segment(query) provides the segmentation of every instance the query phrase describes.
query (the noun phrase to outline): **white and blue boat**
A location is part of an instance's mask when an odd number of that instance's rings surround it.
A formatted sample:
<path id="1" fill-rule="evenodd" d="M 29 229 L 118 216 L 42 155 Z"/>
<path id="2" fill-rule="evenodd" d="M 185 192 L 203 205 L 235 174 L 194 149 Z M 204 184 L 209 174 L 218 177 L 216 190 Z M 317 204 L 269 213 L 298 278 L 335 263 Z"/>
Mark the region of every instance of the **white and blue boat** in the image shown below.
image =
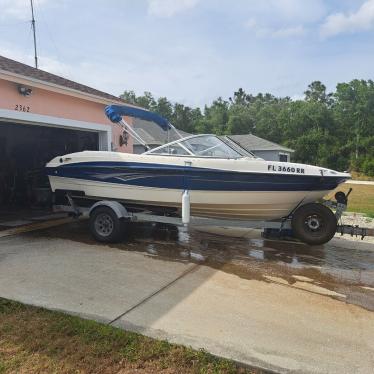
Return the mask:
<path id="1" fill-rule="evenodd" d="M 254 157 L 238 147 L 226 143 L 216 136 L 208 135 L 194 135 L 179 139 L 141 154 L 99 151 L 86 151 L 59 156 L 50 161 L 46 167 L 50 182 L 53 191 L 70 191 L 85 199 L 98 200 L 108 199 L 122 202 L 128 206 L 133 206 L 143 210 L 180 214 L 182 195 L 185 190 L 189 190 L 191 215 L 194 216 L 252 220 L 273 220 L 288 216 L 296 207 L 317 201 L 351 177 L 350 174 L 315 166 L 295 163 L 267 161 Z M 147 146 L 133 128 L 123 120 L 121 116 L 133 116 L 154 122 L 167 131 L 175 129 L 166 119 L 154 113 L 134 107 L 113 105 L 106 108 L 106 114 L 113 122 L 121 124 L 147 148 Z"/>

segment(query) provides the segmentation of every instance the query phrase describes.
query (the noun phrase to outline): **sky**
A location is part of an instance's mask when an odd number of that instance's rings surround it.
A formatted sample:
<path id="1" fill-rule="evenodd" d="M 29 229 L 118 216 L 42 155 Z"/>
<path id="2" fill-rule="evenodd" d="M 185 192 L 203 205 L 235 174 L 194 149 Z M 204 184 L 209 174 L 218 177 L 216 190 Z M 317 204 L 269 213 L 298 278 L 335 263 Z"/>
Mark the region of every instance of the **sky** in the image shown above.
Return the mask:
<path id="1" fill-rule="evenodd" d="M 332 91 L 338 83 L 356 79 L 374 79 L 374 0 L 84 0 L 34 0 L 36 17 L 37 41 L 40 68 L 118 96 L 125 90 L 134 90 L 138 95 L 150 90 L 156 97 L 165 96 L 171 101 L 201 107 L 218 97 L 228 98 L 240 87 L 252 94 L 269 92 L 277 96 L 289 96 L 294 99 L 301 98 L 309 83 L 319 79 Z M 33 65 L 33 45 L 30 21 L 31 15 L 29 0 L 0 0 L 0 55 Z"/>

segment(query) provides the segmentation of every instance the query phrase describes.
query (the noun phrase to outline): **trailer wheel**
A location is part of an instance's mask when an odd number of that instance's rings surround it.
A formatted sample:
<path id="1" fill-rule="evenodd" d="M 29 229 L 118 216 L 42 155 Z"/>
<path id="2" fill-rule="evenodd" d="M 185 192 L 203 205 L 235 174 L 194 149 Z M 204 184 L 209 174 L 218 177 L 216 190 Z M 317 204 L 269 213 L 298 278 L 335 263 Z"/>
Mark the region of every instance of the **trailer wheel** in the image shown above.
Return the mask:
<path id="1" fill-rule="evenodd" d="M 305 243 L 312 245 L 318 245 L 323 244 L 331 240 L 335 233 L 337 228 L 337 221 L 335 215 L 330 209 L 323 205 L 318 203 L 309 203 L 298 208 L 293 215 L 291 223 L 294 236 Z"/>
<path id="2" fill-rule="evenodd" d="M 121 220 L 117 217 L 116 213 L 109 207 L 102 206 L 95 209 L 90 216 L 90 229 L 91 233 L 95 239 L 101 242 L 108 243 L 112 243 L 117 241 L 121 238 L 122 230 L 122 224 Z"/>

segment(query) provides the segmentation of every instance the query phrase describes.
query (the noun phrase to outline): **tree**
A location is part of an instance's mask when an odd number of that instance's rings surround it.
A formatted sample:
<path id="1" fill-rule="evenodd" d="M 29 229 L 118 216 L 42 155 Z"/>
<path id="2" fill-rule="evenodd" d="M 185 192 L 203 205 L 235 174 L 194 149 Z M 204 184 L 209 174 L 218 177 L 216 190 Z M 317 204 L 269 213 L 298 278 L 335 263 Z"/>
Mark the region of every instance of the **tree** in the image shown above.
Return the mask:
<path id="1" fill-rule="evenodd" d="M 229 102 L 235 105 L 235 104 L 240 105 L 245 105 L 251 103 L 254 99 L 254 97 L 252 95 L 248 94 L 241 88 L 239 88 L 238 91 L 234 92 L 233 98 L 229 97 Z"/>
<path id="2" fill-rule="evenodd" d="M 229 107 L 227 127 L 225 133 L 229 135 L 230 134 L 238 135 L 239 134 L 244 134 L 253 133 L 255 129 L 255 119 L 249 107 L 245 105 L 239 104 L 234 104 Z"/>
<path id="3" fill-rule="evenodd" d="M 119 97 L 131 104 L 138 105 L 146 109 L 153 110 L 156 108 L 156 102 L 152 94 L 151 93 L 146 91 L 142 96 L 136 96 L 135 92 L 133 91 L 124 91 L 124 93 Z"/>
<path id="4" fill-rule="evenodd" d="M 173 112 L 173 108 L 171 102 L 165 97 L 161 97 L 159 98 L 158 98 L 154 105 L 152 109 L 156 112 L 170 121 L 172 120 Z"/>
<path id="5" fill-rule="evenodd" d="M 305 100 L 292 101 L 289 97 L 277 97 L 269 93 L 253 95 L 240 88 L 227 101 L 220 97 L 204 107 L 203 111 L 198 108 L 192 108 L 179 103 L 172 103 L 165 97 L 155 99 L 149 91 L 138 97 L 133 91 L 125 91 L 121 97 L 129 102 L 159 113 L 168 119 L 179 129 L 192 133 L 239 134 L 251 133 L 294 149 L 293 161 L 315 164 L 339 170 L 353 169 L 374 176 L 374 82 L 370 80 L 354 80 L 347 83 L 339 83 L 334 93 L 327 93 L 325 85 L 319 81 L 312 82 L 305 92 Z"/>
<path id="6" fill-rule="evenodd" d="M 361 162 L 370 152 L 364 145 L 365 138 L 374 136 L 374 86 L 373 81 L 358 80 L 354 80 L 348 83 L 342 83 L 338 84 L 334 97 L 335 98 L 334 113 L 336 120 L 341 124 L 341 134 L 342 140 L 350 144 L 351 146 L 350 162 L 356 169 Z"/>
<path id="7" fill-rule="evenodd" d="M 319 81 L 315 81 L 310 84 L 309 83 L 308 89 L 304 92 L 306 101 L 324 103 L 322 104 L 331 105 L 332 101 L 332 93 L 327 94 L 326 91 L 326 86 Z"/>
<path id="8" fill-rule="evenodd" d="M 192 133 L 195 131 L 195 127 L 198 122 L 202 119 L 202 114 L 200 108 L 192 109 L 187 106 L 182 105 L 184 104 L 175 103 L 173 107 L 173 111 L 172 120 L 173 125 L 179 129 L 187 132 Z"/>
<path id="9" fill-rule="evenodd" d="M 214 133 L 220 135 L 225 134 L 227 131 L 228 115 L 229 103 L 220 97 L 214 101 L 210 107 L 206 106 L 204 110 L 204 120 L 199 124 L 201 125 L 200 130 L 205 130 L 202 132 L 209 133 Z"/>

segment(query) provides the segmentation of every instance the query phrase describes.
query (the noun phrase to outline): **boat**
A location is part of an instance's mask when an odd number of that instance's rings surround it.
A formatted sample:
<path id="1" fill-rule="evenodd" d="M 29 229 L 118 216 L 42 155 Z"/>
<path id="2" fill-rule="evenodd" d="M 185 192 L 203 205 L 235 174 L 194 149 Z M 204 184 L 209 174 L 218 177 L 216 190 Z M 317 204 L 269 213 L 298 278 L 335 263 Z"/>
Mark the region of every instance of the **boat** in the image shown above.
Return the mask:
<path id="1" fill-rule="evenodd" d="M 287 162 L 267 161 L 255 157 L 234 144 L 229 144 L 213 134 L 204 134 L 181 137 L 157 148 L 150 149 L 132 127 L 121 117 L 130 116 L 152 121 L 166 131 L 177 130 L 164 118 L 155 113 L 129 106 L 110 105 L 104 110 L 110 120 L 121 125 L 146 148 L 144 153 L 137 154 L 103 151 L 86 151 L 68 154 L 56 157 L 45 166 L 53 192 L 70 192 L 80 198 L 92 201 L 109 200 L 119 201 L 127 207 L 149 211 L 157 211 L 163 214 L 181 214 L 183 192 L 189 190 L 190 208 L 190 216 L 245 220 L 274 220 L 287 217 L 298 207 L 318 201 L 339 185 L 350 178 L 350 174 L 316 166 Z"/>

